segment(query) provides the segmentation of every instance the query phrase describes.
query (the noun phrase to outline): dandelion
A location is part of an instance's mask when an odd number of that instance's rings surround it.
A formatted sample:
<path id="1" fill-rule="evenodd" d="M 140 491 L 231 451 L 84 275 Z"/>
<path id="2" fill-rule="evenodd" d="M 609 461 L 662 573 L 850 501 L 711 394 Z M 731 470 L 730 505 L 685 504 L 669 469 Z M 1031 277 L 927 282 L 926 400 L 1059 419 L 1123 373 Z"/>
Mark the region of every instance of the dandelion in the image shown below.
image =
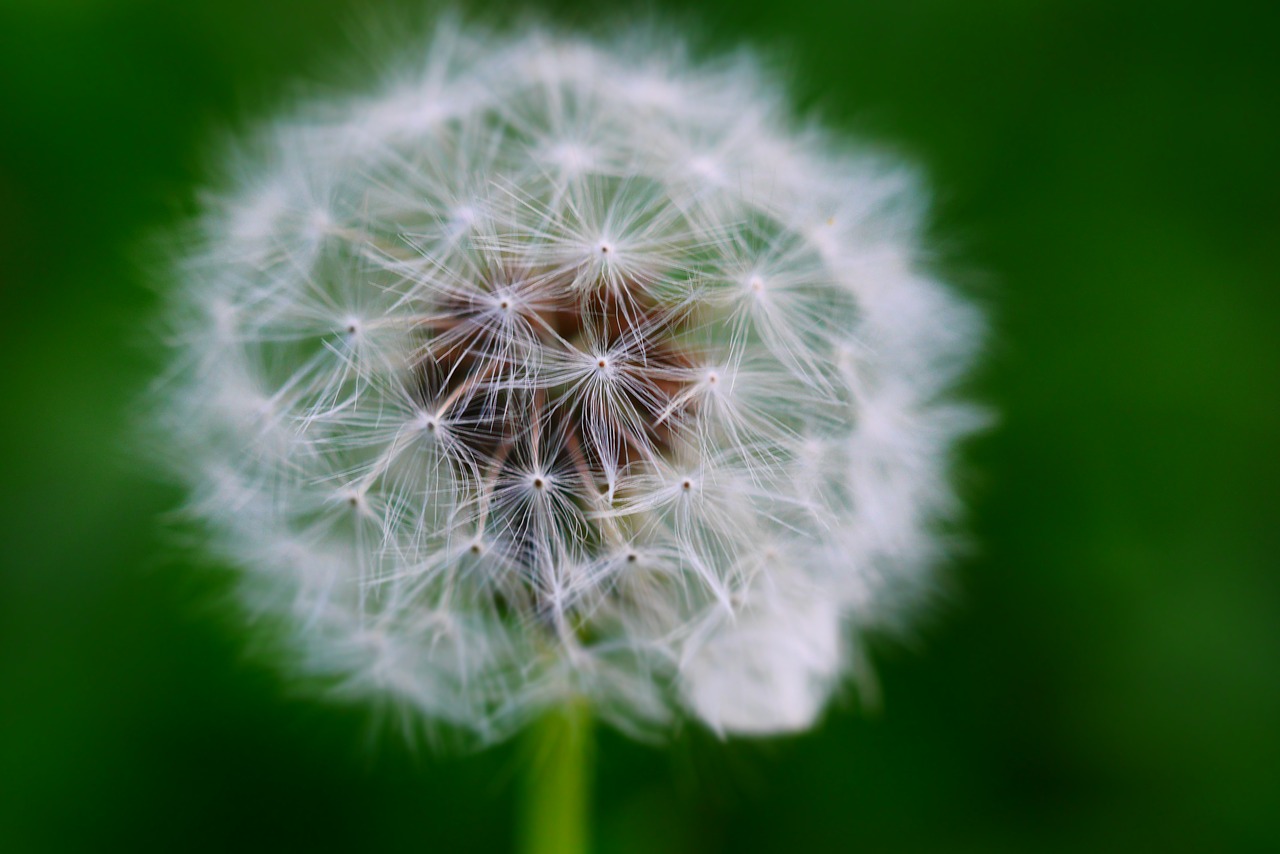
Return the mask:
<path id="1" fill-rule="evenodd" d="M 941 545 L 930 529 L 954 502 L 945 474 L 950 447 L 979 423 L 974 409 L 946 398 L 976 340 L 980 318 L 932 277 L 922 263 L 917 189 L 907 170 L 797 123 L 749 56 L 698 66 L 674 49 L 628 39 L 605 45 L 538 30 L 513 37 L 444 25 L 413 67 L 402 68 L 371 95 L 317 102 L 262 130 L 197 223 L 198 239 L 178 268 L 172 375 L 164 386 L 164 416 L 178 469 L 218 552 L 242 569 L 244 602 L 286 623 L 293 666 L 346 696 L 386 698 L 418 719 L 494 741 L 552 708 L 583 708 L 628 732 L 654 733 L 687 716 L 722 734 L 795 732 L 811 726 L 846 675 L 859 668 L 864 634 L 901 624 L 926 590 Z"/>

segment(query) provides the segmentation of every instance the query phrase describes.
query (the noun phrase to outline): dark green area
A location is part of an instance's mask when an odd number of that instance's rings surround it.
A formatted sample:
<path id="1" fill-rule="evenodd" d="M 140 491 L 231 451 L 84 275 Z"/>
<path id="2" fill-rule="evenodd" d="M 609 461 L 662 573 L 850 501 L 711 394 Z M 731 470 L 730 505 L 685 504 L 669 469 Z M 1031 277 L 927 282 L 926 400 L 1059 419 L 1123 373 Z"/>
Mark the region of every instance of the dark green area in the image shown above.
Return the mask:
<path id="1" fill-rule="evenodd" d="M 729 743 L 691 732 L 663 751 L 603 735 L 595 809 L 598 849 L 606 852 L 1280 850 L 1280 207 L 1280 20 L 1262 2 L 1166 3 L 1007 0 L 793 3 L 721 0 L 695 16 L 713 44 L 779 44 L 792 57 L 800 94 L 838 126 L 871 134 L 921 161 L 938 193 L 934 228 L 955 279 L 993 308 L 995 335 L 978 390 L 1002 412 L 999 429 L 969 447 L 974 551 L 955 566 L 954 602 L 914 649 L 880 655 L 886 709 L 870 719 L 845 702 L 811 735 L 767 744 Z M 143 242 L 188 206 L 211 137 L 314 75 L 336 78 L 324 57 L 348 54 L 344 32 L 363 17 L 356 4 L 304 0 L 4 0 L 0 8 L 0 376 L 0 849 L 7 851 L 483 851 L 510 845 L 518 751 L 510 745 L 462 759 L 409 750 L 365 713 L 292 697 L 269 669 L 246 658 L 241 628 L 215 605 L 223 577 L 190 567 L 156 521 L 179 495 L 148 480 L 129 444 L 136 399 L 152 369 L 143 343 L 156 300 L 137 270 Z"/>

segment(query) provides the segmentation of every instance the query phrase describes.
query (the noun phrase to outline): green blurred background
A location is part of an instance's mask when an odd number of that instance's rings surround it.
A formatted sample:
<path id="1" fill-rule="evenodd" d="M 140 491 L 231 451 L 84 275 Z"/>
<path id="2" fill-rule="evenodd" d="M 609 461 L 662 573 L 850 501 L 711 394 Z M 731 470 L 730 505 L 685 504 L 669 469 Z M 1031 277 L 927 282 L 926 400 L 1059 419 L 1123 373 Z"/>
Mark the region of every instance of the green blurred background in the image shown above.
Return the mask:
<path id="1" fill-rule="evenodd" d="M 713 46 L 752 41 L 792 55 L 799 96 L 840 127 L 868 134 L 918 159 L 939 194 L 933 224 L 953 277 L 993 309 L 995 334 L 976 390 L 1002 412 L 1000 427 L 968 447 L 966 487 L 976 548 L 954 566 L 956 596 L 916 649 L 888 648 L 879 656 L 886 708 L 869 718 L 847 699 L 810 735 L 776 742 L 723 744 L 693 731 L 661 751 L 602 733 L 594 813 L 598 848 L 607 852 L 837 851 L 1280 850 L 1280 263 L 1280 71 L 1275 3 L 1069 2 L 797 2 L 719 0 L 694 14 Z M 145 330 L 157 302 L 138 272 L 143 243 L 187 208 L 212 136 L 308 80 L 331 75 L 325 56 L 345 56 L 358 4 L 312 0 L 0 0 L 0 455 L 0 851 L 502 850 L 510 846 L 518 748 L 508 745 L 466 758 L 406 749 L 362 712 L 295 697 L 269 668 L 246 657 L 239 627 L 214 604 L 226 576 L 191 567 L 157 520 L 180 496 L 149 481 L 127 444 L 137 396 L 152 369 Z M 591 4 L 556 4 L 555 15 L 591 21 Z"/>

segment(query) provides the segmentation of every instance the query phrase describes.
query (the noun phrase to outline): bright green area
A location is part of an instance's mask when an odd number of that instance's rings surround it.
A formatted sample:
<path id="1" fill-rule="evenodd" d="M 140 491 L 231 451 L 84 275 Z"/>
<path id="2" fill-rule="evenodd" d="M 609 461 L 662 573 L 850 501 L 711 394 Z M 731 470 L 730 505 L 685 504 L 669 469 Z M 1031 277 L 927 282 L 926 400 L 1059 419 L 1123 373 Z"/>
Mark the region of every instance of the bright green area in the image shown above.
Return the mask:
<path id="1" fill-rule="evenodd" d="M 600 852 L 1280 850 L 1280 64 L 1273 4 L 1031 0 L 789 3 L 719 0 L 698 16 L 717 45 L 748 39 L 789 49 L 800 92 L 837 126 L 866 132 L 918 158 L 939 193 L 934 228 L 953 278 L 993 308 L 996 333 L 977 390 L 1003 413 L 999 429 L 969 447 L 967 480 L 976 548 L 954 567 L 951 603 L 914 649 L 879 654 L 886 708 L 870 719 L 844 701 L 814 734 L 758 746 L 688 731 L 664 751 L 601 733 L 593 801 L 594 838 Z M 156 521 L 179 497 L 145 478 L 128 443 L 136 398 L 149 373 L 144 326 L 155 302 L 136 271 L 141 242 L 184 208 L 209 139 L 231 119 L 260 109 L 317 70 L 330 79 L 360 4 L 297 0 L 4 0 L 0 6 L 0 473 L 0 849 L 7 851 L 508 851 L 516 823 L 521 754 L 514 744 L 465 759 L 409 750 L 367 713 L 302 700 L 246 654 L 241 625 L 216 604 L 222 576 L 190 567 Z"/>
<path id="2" fill-rule="evenodd" d="M 590 808 L 594 770 L 594 723 L 587 703 L 575 703 L 551 712 L 530 726 L 522 736 L 526 750 L 523 765 L 516 847 L 519 854 L 585 854 L 590 848 Z"/>

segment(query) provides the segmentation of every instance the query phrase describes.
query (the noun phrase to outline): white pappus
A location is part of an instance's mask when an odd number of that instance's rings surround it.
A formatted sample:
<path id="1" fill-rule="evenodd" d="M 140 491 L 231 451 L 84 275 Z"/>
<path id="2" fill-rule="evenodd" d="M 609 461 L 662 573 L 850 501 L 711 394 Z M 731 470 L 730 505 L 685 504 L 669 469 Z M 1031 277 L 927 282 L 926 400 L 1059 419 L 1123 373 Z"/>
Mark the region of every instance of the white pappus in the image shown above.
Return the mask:
<path id="1" fill-rule="evenodd" d="M 244 602 L 286 624 L 293 667 L 349 696 L 389 698 L 424 719 L 497 739 L 551 705 L 578 698 L 627 731 L 653 731 L 688 713 L 720 733 L 773 733 L 810 727 L 843 677 L 857 669 L 866 631 L 897 626 L 918 602 L 942 549 L 934 524 L 954 508 L 947 468 L 953 443 L 982 422 L 978 410 L 947 397 L 980 337 L 981 317 L 941 285 L 921 263 L 919 192 L 908 170 L 797 121 L 749 55 L 702 65 L 648 39 L 601 43 L 536 28 L 513 35 L 442 25 L 411 67 L 401 67 L 370 94 L 318 100 L 261 129 L 197 220 L 196 239 L 176 266 L 171 362 L 158 399 L 172 461 L 218 554 L 240 568 Z"/>

